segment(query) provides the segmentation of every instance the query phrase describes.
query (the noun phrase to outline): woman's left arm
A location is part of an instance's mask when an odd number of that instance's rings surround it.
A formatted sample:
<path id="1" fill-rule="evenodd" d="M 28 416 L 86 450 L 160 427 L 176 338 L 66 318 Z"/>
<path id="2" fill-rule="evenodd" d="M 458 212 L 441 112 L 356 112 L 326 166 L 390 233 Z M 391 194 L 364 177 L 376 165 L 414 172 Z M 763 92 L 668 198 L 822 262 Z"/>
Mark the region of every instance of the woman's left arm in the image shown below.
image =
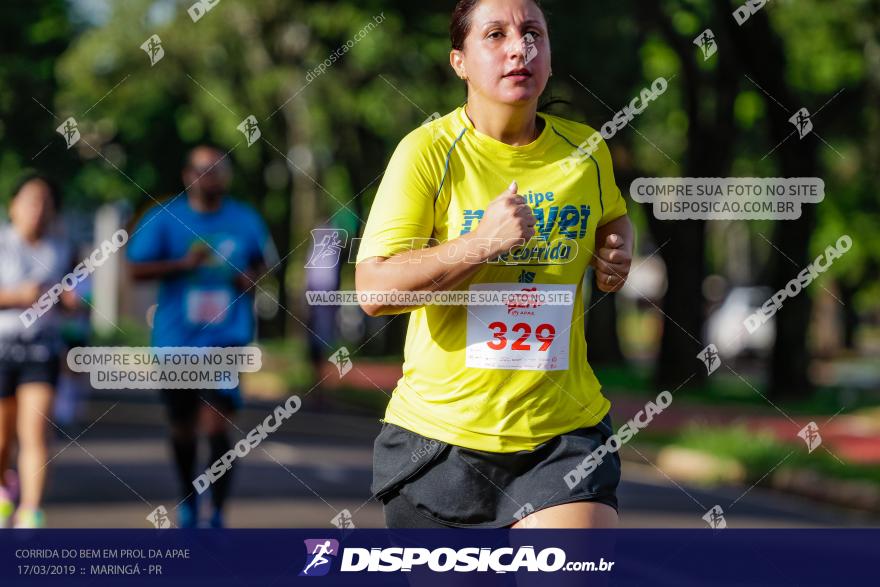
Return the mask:
<path id="1" fill-rule="evenodd" d="M 631 266 L 634 235 L 632 225 L 627 215 L 623 215 L 611 221 L 596 229 L 594 255 L 590 265 L 594 266 L 598 288 L 604 292 L 615 292 L 620 290 L 625 283 Z"/>

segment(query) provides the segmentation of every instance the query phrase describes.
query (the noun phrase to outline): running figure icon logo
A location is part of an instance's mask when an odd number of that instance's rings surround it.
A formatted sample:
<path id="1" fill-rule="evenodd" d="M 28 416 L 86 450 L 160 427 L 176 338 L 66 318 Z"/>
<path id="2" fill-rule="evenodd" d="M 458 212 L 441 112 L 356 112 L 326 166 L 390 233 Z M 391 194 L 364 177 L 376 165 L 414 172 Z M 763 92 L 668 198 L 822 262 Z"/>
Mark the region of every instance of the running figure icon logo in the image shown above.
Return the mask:
<path id="1" fill-rule="evenodd" d="M 819 433 L 819 427 L 814 421 L 810 421 L 804 428 L 799 431 L 798 436 L 804 440 L 808 449 L 808 453 L 812 453 L 815 449 L 821 445 L 822 441 L 821 435 Z"/>
<path id="2" fill-rule="evenodd" d="M 158 529 L 167 529 L 171 527 L 171 521 L 167 514 L 168 514 L 167 509 L 162 505 L 160 505 L 150 513 L 146 518 L 149 521 Z"/>
<path id="3" fill-rule="evenodd" d="M 801 108 L 798 112 L 793 115 L 789 120 L 796 128 L 799 134 L 799 138 L 802 139 L 806 137 L 813 129 L 813 124 L 812 124 L 809 111 L 805 108 Z"/>
<path id="4" fill-rule="evenodd" d="M 725 529 L 727 526 L 723 513 L 723 511 L 720 505 L 715 505 L 701 518 L 706 521 L 712 529 Z"/>
<path id="5" fill-rule="evenodd" d="M 443 138 L 447 136 L 446 132 L 442 125 L 433 125 L 430 127 L 432 134 L 432 142 L 436 142 L 438 139 Z M 434 112 L 422 122 L 420 126 L 424 126 L 428 125 L 434 121 L 442 117 L 439 112 Z"/>
<path id="6" fill-rule="evenodd" d="M 161 44 L 161 40 L 159 36 L 154 34 L 139 46 L 146 52 L 150 59 L 151 67 L 153 66 L 164 57 L 165 52 Z"/>
<path id="7" fill-rule="evenodd" d="M 306 547 L 307 557 L 306 563 L 299 576 L 306 576 L 311 577 L 327 575 L 331 567 L 332 558 L 334 558 L 338 555 L 339 547 L 338 541 L 334 539 L 306 539 L 304 542 Z"/>
<path id="8" fill-rule="evenodd" d="M 317 228 L 310 231 L 313 242 L 313 246 L 311 254 L 305 266 L 306 269 L 331 269 L 336 267 L 339 263 L 343 249 L 346 245 L 348 238 L 348 233 L 345 229 L 323 228 Z"/>
<path id="9" fill-rule="evenodd" d="M 518 510 L 514 513 L 514 517 L 518 520 L 523 522 L 522 527 L 527 528 L 533 528 L 537 526 L 537 521 L 535 517 L 529 515 L 535 512 L 534 506 L 530 503 L 526 503 Z"/>
<path id="10" fill-rule="evenodd" d="M 247 141 L 247 146 L 249 147 L 261 137 L 261 132 L 258 126 L 256 118 L 254 115 L 248 115 L 236 128 L 243 133 Z"/>
<path id="11" fill-rule="evenodd" d="M 327 360 L 336 366 L 339 373 L 340 378 L 344 377 L 352 368 L 353 366 L 348 349 L 344 345 L 335 351 L 334 354 Z"/>
<path id="12" fill-rule="evenodd" d="M 343 529 L 354 529 L 355 527 L 351 513 L 348 509 L 342 509 L 331 521 L 331 523 L 338 528 Z"/>
<path id="13" fill-rule="evenodd" d="M 703 362 L 707 369 L 707 375 L 711 375 L 721 364 L 721 362 L 717 348 L 714 344 L 710 344 L 700 352 L 696 357 Z"/>
<path id="14" fill-rule="evenodd" d="M 717 51 L 717 44 L 715 40 L 715 35 L 711 29 L 706 29 L 692 42 L 699 47 L 703 55 L 704 61 L 709 60 Z"/>
<path id="15" fill-rule="evenodd" d="M 524 64 L 526 65 L 536 57 L 538 53 L 536 45 L 536 41 L 534 37 L 530 32 L 523 36 L 522 44 L 523 42 L 523 50 Z"/>
<path id="16" fill-rule="evenodd" d="M 78 129 L 77 121 L 73 117 L 69 117 L 55 130 L 64 137 L 68 150 L 80 140 L 80 133 Z"/>

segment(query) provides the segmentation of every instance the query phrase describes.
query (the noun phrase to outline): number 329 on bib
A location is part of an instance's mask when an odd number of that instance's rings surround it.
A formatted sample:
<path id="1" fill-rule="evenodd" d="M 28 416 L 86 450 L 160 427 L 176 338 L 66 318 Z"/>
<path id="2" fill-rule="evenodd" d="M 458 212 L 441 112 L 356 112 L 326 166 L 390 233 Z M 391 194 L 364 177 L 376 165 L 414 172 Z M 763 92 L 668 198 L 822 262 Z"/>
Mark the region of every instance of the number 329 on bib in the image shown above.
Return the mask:
<path id="1" fill-rule="evenodd" d="M 476 305 L 468 307 L 466 367 L 490 369 L 538 370 L 567 370 L 568 366 L 570 328 L 573 305 L 509 304 L 505 305 Z M 540 291 L 576 291 L 575 285 L 535 284 L 527 289 L 518 283 L 473 284 L 470 289 L 495 289 L 507 291 L 521 289 L 525 292 Z"/>

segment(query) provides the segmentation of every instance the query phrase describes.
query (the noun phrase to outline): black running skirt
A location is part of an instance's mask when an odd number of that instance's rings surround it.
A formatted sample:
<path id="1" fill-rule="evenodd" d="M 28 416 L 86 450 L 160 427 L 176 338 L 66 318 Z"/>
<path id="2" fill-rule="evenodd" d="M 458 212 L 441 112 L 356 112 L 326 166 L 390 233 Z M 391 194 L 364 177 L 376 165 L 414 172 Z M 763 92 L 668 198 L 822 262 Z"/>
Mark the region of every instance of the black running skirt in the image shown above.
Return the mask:
<path id="1" fill-rule="evenodd" d="M 410 430 L 385 422 L 374 444 L 372 493 L 384 505 L 393 499 L 405 498 L 413 510 L 433 522 L 455 527 L 501 528 L 509 526 L 531 512 L 566 503 L 584 501 L 603 503 L 618 510 L 616 490 L 620 480 L 620 460 L 617 452 L 608 452 L 594 470 L 584 466 L 585 458 L 608 439 L 613 431 L 609 414 L 596 426 L 578 429 L 558 436 L 529 451 L 506 453 L 487 452 L 465 448 L 421 436 Z M 389 527 L 394 527 L 394 520 L 388 519 Z"/>

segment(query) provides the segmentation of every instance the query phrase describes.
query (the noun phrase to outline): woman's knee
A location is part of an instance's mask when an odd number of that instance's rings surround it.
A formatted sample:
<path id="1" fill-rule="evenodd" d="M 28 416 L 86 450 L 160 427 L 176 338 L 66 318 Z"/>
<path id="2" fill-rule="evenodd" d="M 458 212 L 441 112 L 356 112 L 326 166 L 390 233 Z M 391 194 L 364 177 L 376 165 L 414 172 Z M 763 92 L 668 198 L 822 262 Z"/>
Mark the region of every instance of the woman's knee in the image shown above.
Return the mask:
<path id="1" fill-rule="evenodd" d="M 49 439 L 49 435 L 48 424 L 45 418 L 37 417 L 23 417 L 20 413 L 17 431 L 18 443 L 21 450 L 24 451 L 43 449 L 47 446 Z"/>

